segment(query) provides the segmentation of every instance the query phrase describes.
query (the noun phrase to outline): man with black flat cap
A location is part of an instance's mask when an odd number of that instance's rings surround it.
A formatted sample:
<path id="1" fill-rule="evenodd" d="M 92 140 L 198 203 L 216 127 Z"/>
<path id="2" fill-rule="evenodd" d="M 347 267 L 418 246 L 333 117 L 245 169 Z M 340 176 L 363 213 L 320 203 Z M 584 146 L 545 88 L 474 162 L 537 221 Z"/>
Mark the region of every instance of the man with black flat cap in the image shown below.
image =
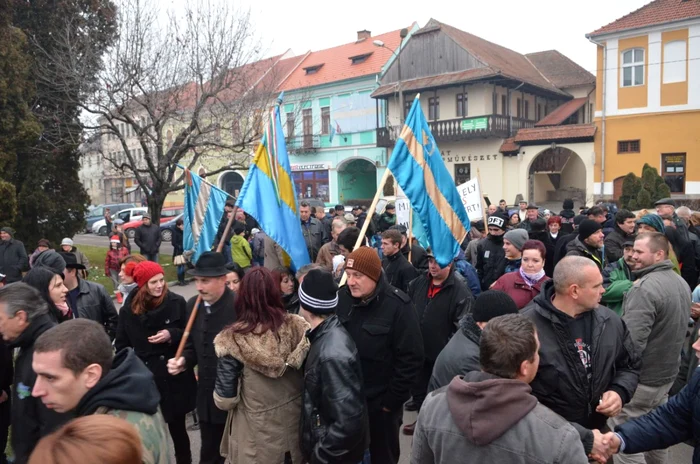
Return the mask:
<path id="1" fill-rule="evenodd" d="M 100 323 L 105 329 L 111 340 L 114 340 L 118 323 L 118 315 L 112 299 L 102 284 L 85 280 L 80 277 L 80 273 L 86 269 L 84 265 L 78 263 L 75 253 L 59 253 L 65 262 L 64 279 L 64 285 L 69 289 L 66 298 L 74 318 L 86 318 Z"/>
<path id="2" fill-rule="evenodd" d="M 217 357 L 214 347 L 214 339 L 222 329 L 236 321 L 236 314 L 234 308 L 234 293 L 226 286 L 226 259 L 222 253 L 205 252 L 198 259 L 193 269 L 187 272 L 194 277 L 197 290 L 202 299 L 182 357 L 168 360 L 168 370 L 171 375 L 176 375 L 190 367 L 198 366 L 197 411 L 200 423 L 201 443 L 200 464 L 223 464 L 225 459 L 220 455 L 219 449 L 228 413 L 218 409 L 214 403 L 213 397 L 217 368 Z M 192 297 L 187 304 L 187 313 L 188 320 L 193 310 L 197 297 Z"/>
<path id="3" fill-rule="evenodd" d="M 684 221 L 680 218 L 678 216 L 675 211 L 676 203 L 672 198 L 663 198 L 654 203 L 658 215 L 665 219 L 669 219 L 673 222 L 682 238 L 686 241 L 691 241 L 688 228 Z"/>
<path id="4" fill-rule="evenodd" d="M 532 223 L 538 219 L 538 214 L 539 210 L 537 205 L 533 204 L 528 204 L 526 210 L 526 219 L 522 220 L 518 225 L 517 228 L 521 229 L 525 229 L 528 233 L 532 231 Z"/>

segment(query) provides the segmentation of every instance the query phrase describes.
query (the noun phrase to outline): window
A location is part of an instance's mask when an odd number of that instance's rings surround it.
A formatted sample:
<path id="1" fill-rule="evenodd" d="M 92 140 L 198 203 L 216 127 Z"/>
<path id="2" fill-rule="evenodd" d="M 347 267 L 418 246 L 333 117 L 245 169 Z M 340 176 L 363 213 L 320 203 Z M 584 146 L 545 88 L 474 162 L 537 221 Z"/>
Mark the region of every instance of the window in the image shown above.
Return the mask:
<path id="1" fill-rule="evenodd" d="M 624 51 L 622 54 L 622 87 L 626 87 L 644 85 L 644 49 L 637 48 Z"/>
<path id="2" fill-rule="evenodd" d="M 541 120 L 542 118 L 542 106 L 543 105 L 539 104 L 537 106 L 537 113 L 536 117 L 537 121 Z"/>
<path id="3" fill-rule="evenodd" d="M 436 120 L 440 118 L 439 105 L 439 97 L 433 97 L 429 98 L 429 119 L 432 120 Z"/>
<path id="4" fill-rule="evenodd" d="M 524 112 L 523 110 L 524 115 L 524 119 L 529 120 L 529 102 L 530 101 L 526 100 L 524 102 Z"/>
<path id="5" fill-rule="evenodd" d="M 492 112 L 494 115 L 498 113 L 498 101 L 497 94 L 495 93 L 493 93 L 492 100 Z"/>
<path id="6" fill-rule="evenodd" d="M 324 134 L 329 134 L 330 130 L 330 108 L 328 107 L 325 107 L 321 108 L 321 133 Z"/>
<path id="7" fill-rule="evenodd" d="M 302 69 L 305 71 L 306 75 L 309 75 L 316 74 L 320 69 L 323 65 L 323 62 L 322 64 L 311 66 Z"/>
<path id="8" fill-rule="evenodd" d="M 504 116 L 508 115 L 507 101 L 507 97 L 506 95 L 502 95 L 501 98 L 501 115 L 505 115 Z"/>
<path id="9" fill-rule="evenodd" d="M 686 153 L 675 153 L 673 154 L 662 154 L 662 176 L 669 187 L 672 193 L 685 193 L 685 169 Z"/>
<path id="10" fill-rule="evenodd" d="M 467 117 L 468 113 L 468 94 L 466 93 L 456 94 L 456 117 Z"/>
<path id="11" fill-rule="evenodd" d="M 312 109 L 308 108 L 302 110 L 303 124 L 303 143 L 304 148 L 311 148 L 313 145 L 313 130 Z"/>
<path id="12" fill-rule="evenodd" d="M 406 98 L 404 102 L 404 121 L 409 114 L 413 101 L 414 100 Z"/>
<path id="13" fill-rule="evenodd" d="M 348 58 L 351 60 L 351 64 L 353 65 L 362 63 L 366 61 L 368 57 L 373 53 L 372 52 L 350 57 Z"/>
<path id="14" fill-rule="evenodd" d="M 454 164 L 454 179 L 456 185 L 460 185 L 470 180 L 470 163 L 464 164 Z"/>
<path id="15" fill-rule="evenodd" d="M 287 137 L 294 137 L 295 121 L 295 116 L 293 112 L 288 112 L 290 113 L 287 113 L 286 125 L 287 133 Z"/>
<path id="16" fill-rule="evenodd" d="M 520 98 L 517 98 L 516 101 L 516 116 L 517 118 L 521 118 L 522 117 L 521 108 L 522 102 Z"/>
<path id="17" fill-rule="evenodd" d="M 686 64 L 687 60 L 686 47 L 686 43 L 685 39 L 680 41 L 674 41 L 664 44 L 663 55 L 663 84 L 681 82 L 686 81 Z"/>
<path id="18" fill-rule="evenodd" d="M 329 202 L 329 175 L 328 170 L 318 170 L 314 171 L 294 171 L 292 174 L 297 193 L 300 199 L 305 199 L 312 198 L 319 199 L 325 202 Z"/>
<path id="19" fill-rule="evenodd" d="M 640 140 L 628 140 L 626 141 L 618 141 L 618 154 L 629 153 L 640 153 Z"/>

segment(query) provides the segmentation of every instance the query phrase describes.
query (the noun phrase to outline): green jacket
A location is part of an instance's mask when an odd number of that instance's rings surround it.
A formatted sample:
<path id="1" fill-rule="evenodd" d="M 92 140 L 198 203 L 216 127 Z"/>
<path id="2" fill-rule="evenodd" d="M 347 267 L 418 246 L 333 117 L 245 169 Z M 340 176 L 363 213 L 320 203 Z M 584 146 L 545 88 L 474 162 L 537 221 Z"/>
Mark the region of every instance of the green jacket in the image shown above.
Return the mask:
<path id="1" fill-rule="evenodd" d="M 252 251 L 249 243 L 243 236 L 239 235 L 234 235 L 231 241 L 231 249 L 233 261 L 239 265 L 244 269 L 251 266 L 252 255 Z"/>
<path id="2" fill-rule="evenodd" d="M 150 415 L 139 412 L 114 409 L 109 409 L 105 407 L 101 407 L 95 412 L 98 414 L 105 414 L 114 416 L 125 420 L 134 426 L 137 430 L 142 442 L 143 450 L 143 456 L 142 460 L 143 464 L 168 464 L 168 433 L 166 428 L 166 424 L 159 408 L 155 415 Z"/>
<path id="3" fill-rule="evenodd" d="M 623 314 L 623 303 L 625 295 L 633 284 L 633 276 L 631 271 L 622 257 L 619 260 L 607 266 L 603 272 L 604 282 L 604 286 L 606 290 L 601 299 L 601 303 L 609 308 L 621 317 Z"/>

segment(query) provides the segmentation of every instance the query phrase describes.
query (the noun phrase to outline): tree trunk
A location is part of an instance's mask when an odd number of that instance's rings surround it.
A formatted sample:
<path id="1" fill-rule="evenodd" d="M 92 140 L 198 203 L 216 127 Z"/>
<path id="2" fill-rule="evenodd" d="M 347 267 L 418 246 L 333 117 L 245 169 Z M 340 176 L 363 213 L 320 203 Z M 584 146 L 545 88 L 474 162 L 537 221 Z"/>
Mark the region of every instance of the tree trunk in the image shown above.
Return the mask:
<path id="1" fill-rule="evenodd" d="M 147 195 L 147 200 L 149 212 L 151 213 L 152 221 L 153 224 L 160 224 L 161 213 L 165 201 L 166 195 L 160 192 L 157 192 L 155 186 L 149 195 Z"/>

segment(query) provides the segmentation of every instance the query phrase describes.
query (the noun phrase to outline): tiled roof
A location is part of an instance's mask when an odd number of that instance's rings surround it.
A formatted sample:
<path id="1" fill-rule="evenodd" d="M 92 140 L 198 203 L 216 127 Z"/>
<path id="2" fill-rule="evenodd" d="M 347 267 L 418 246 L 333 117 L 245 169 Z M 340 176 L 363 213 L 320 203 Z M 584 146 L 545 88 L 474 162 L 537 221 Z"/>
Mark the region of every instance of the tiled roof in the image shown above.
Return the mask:
<path id="1" fill-rule="evenodd" d="M 551 113 L 535 124 L 535 127 L 550 126 L 555 126 L 560 124 L 577 111 L 589 100 L 585 97 L 577 98 L 564 103 L 558 107 Z"/>
<path id="2" fill-rule="evenodd" d="M 410 92 L 464 82 L 497 75 L 489 68 L 478 68 L 469 70 L 409 80 L 403 80 L 401 83 L 401 89 L 405 92 Z M 381 86 L 374 91 L 371 96 L 375 98 L 390 95 L 398 91 L 397 83 L 389 83 Z"/>
<path id="3" fill-rule="evenodd" d="M 510 138 L 506 139 L 501 146 L 499 150 L 500 153 L 516 153 L 520 150 L 520 146 L 514 142 L 514 138 Z"/>
<path id="4" fill-rule="evenodd" d="M 577 125 L 570 125 L 543 127 L 520 129 L 514 138 L 514 142 L 520 144 L 532 142 L 548 142 L 560 140 L 583 139 L 592 139 L 596 131 L 596 126 L 591 124 L 579 124 Z"/>
<path id="5" fill-rule="evenodd" d="M 700 0 L 655 0 L 650 3 L 609 24 L 592 32 L 587 36 L 594 36 L 621 31 L 677 21 L 687 19 L 700 17 Z"/>
<path id="6" fill-rule="evenodd" d="M 347 44 L 310 53 L 299 67 L 292 72 L 279 88 L 280 91 L 296 89 L 319 85 L 374 74 L 378 74 L 392 55 L 392 51 L 398 48 L 401 40 L 400 29 L 383 34 L 363 39 Z M 364 61 L 353 65 L 350 57 L 359 57 L 363 55 L 368 55 Z M 312 67 L 322 65 L 314 74 L 307 74 L 303 68 Z M 372 44 L 374 40 L 380 40 L 385 43 L 385 47 L 378 47 Z"/>
<path id="7" fill-rule="evenodd" d="M 582 85 L 591 85 L 595 84 L 595 76 L 555 49 L 525 55 L 530 62 L 553 84 L 560 89 Z"/>

